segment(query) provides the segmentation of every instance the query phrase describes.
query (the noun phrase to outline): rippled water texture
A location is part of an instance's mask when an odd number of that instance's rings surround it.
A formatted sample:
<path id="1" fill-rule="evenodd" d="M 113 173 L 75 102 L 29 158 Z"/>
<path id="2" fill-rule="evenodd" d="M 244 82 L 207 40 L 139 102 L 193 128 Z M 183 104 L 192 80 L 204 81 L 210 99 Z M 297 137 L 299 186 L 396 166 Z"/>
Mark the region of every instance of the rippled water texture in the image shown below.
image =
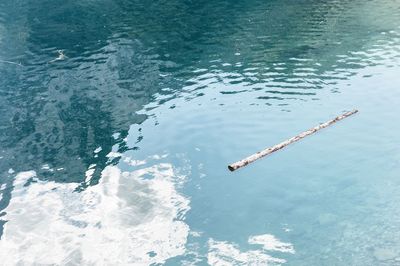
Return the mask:
<path id="1" fill-rule="evenodd" d="M 263 1 L 259 0 L 237 1 L 36 0 L 1 0 L 0 6 L 0 260 L 6 265 L 281 265 L 400 265 L 400 123 L 400 0 L 311 1 L 304 0 Z M 265 147 L 272 145 L 353 108 L 361 110 L 358 114 L 234 173 L 227 171 L 227 165 Z"/>

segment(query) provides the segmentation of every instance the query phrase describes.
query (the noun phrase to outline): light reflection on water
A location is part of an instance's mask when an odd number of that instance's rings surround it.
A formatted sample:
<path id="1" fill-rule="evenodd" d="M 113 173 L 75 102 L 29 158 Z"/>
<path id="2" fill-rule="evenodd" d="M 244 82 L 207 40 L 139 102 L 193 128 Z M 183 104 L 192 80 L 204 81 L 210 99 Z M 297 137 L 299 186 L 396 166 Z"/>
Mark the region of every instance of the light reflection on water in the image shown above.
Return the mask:
<path id="1" fill-rule="evenodd" d="M 0 256 L 4 265 L 24 264 L 35 265 L 104 265 L 146 265 L 165 263 L 167 259 L 197 251 L 185 249 L 190 229 L 184 218 L 190 203 L 189 199 L 178 193 L 177 187 L 182 186 L 186 178 L 177 174 L 170 163 L 159 163 L 131 172 L 124 172 L 115 166 L 108 166 L 104 170 L 99 184 L 88 188 L 81 192 L 76 192 L 76 185 L 42 181 L 38 180 L 35 171 L 22 172 L 17 174 L 13 183 L 12 199 L 5 210 L 6 214 L 3 218 L 8 221 L 5 226 L 5 232 L 0 243 Z M 208 241 L 208 251 L 207 255 L 197 254 L 197 261 L 206 261 L 212 265 L 230 265 L 235 264 L 251 265 L 285 263 L 284 259 L 275 258 L 267 254 L 268 251 L 274 251 L 294 253 L 293 245 L 287 243 L 283 243 L 270 234 L 249 237 L 249 243 L 253 245 L 261 245 L 263 248 L 242 252 L 236 244 L 212 239 Z M 191 232 L 192 236 L 200 237 L 199 232 Z M 127 156 L 123 161 L 132 162 Z"/>
<path id="2" fill-rule="evenodd" d="M 35 172 L 22 172 L 16 176 L 12 198 L 7 208 L 4 219 L 8 220 L 1 243 L 0 253 L 4 263 L 10 265 L 18 263 L 43 265 L 52 264 L 119 264 L 148 265 L 152 263 L 162 263 L 167 259 L 184 253 L 189 227 L 181 220 L 189 209 L 189 200 L 177 192 L 175 187 L 180 178 L 175 175 L 170 164 L 161 163 L 132 172 L 121 172 L 116 166 L 109 166 L 103 172 L 101 181 L 97 186 L 93 186 L 80 193 L 74 192 L 77 185 L 37 181 Z M 152 179 L 144 179 L 142 175 L 150 175 Z M 27 182 L 31 182 L 30 186 L 24 186 Z"/>

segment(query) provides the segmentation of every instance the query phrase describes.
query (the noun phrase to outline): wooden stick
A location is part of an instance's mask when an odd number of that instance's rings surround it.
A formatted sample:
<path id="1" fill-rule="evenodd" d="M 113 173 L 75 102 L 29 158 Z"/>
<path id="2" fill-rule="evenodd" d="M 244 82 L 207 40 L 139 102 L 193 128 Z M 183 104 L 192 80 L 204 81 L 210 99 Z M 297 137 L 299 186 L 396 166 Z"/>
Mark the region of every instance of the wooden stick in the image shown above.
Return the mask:
<path id="1" fill-rule="evenodd" d="M 234 171 L 251 163 L 261 158 L 281 149 L 288 145 L 300 140 L 312 134 L 337 122 L 358 112 L 358 110 L 354 110 L 345 113 L 331 120 L 319 125 L 304 132 L 298 135 L 276 145 L 258 152 L 244 159 L 229 165 L 228 168 L 230 171 Z"/>

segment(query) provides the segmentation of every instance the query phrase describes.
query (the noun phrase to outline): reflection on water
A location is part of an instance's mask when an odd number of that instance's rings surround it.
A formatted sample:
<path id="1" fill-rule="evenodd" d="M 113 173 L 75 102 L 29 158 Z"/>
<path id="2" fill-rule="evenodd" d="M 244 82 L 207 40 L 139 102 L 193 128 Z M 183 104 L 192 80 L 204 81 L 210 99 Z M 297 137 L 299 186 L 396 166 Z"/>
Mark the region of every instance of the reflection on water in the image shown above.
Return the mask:
<path id="1" fill-rule="evenodd" d="M 249 244 L 258 244 L 263 246 L 263 248 L 244 252 L 241 252 L 236 245 L 227 242 L 210 239 L 208 243 L 209 244 L 208 263 L 211 265 L 219 265 L 217 266 L 230 265 L 280 265 L 286 262 L 286 260 L 273 257 L 265 253 L 265 251 L 276 251 L 294 253 L 294 250 L 292 245 L 288 243 L 283 243 L 276 239 L 274 236 L 266 234 L 266 235 L 251 236 L 248 241 Z"/>
<path id="2" fill-rule="evenodd" d="M 185 222 L 185 214 L 190 208 L 188 199 L 177 192 L 177 187 L 185 181 L 185 177 L 177 175 L 171 164 L 159 163 L 152 166 L 131 172 L 124 172 L 115 166 L 109 166 L 104 169 L 100 183 L 81 192 L 76 192 L 76 185 L 42 181 L 38 180 L 35 171 L 21 172 L 15 176 L 11 201 L 5 210 L 6 214 L 3 218 L 8 221 L 5 227 L 5 232 L 0 243 L 0 255 L 5 265 L 21 264 L 38 265 L 74 265 L 78 264 L 89 265 L 115 264 L 124 265 L 149 265 L 157 263 L 165 263 L 167 259 L 192 252 L 186 246 L 190 228 Z M 266 251 L 274 251 L 294 253 L 293 245 L 286 243 L 282 243 L 271 234 L 249 237 L 249 244 L 262 246 L 262 248 L 241 252 L 237 245 L 222 241 L 208 240 L 209 249 L 207 254 L 196 254 L 212 265 L 268 265 L 277 263 L 281 264 L 287 261 L 267 255 Z M 193 231 L 192 235 L 199 237 L 201 235 Z"/>
<path id="3" fill-rule="evenodd" d="M 42 265 L 55 264 L 62 265 L 69 264 L 123 264 L 146 265 L 165 262 L 168 258 L 183 254 L 189 229 L 182 219 L 189 208 L 189 200 L 177 193 L 175 185 L 179 178 L 170 164 L 161 163 L 132 172 L 123 172 L 115 166 L 109 166 L 103 172 L 100 183 L 87 189 L 81 193 L 74 192 L 77 185 L 38 181 L 34 171 L 18 173 L 15 178 L 11 202 L 5 210 L 6 214 L 3 218 L 8 221 L 0 246 L 0 256 L 6 265 L 12 265 L 17 263 Z M 150 175 L 152 179 L 145 179 L 143 175 Z"/>

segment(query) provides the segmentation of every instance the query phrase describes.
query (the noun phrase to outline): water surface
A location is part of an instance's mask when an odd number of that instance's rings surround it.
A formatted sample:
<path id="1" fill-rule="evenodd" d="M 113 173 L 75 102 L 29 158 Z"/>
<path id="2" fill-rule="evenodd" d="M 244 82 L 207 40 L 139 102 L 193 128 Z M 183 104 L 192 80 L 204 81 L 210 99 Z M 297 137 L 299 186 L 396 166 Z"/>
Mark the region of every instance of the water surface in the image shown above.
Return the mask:
<path id="1" fill-rule="evenodd" d="M 400 148 L 398 115 L 400 111 L 400 2 L 396 0 L 346 1 L 150 1 L 116 0 L 48 1 L 6 0 L 0 3 L 0 256 L 7 265 L 22 264 L 207 265 L 400 265 Z M 353 108 L 360 109 L 359 114 L 235 173 L 227 171 L 226 165 L 265 147 L 272 145 Z"/>

